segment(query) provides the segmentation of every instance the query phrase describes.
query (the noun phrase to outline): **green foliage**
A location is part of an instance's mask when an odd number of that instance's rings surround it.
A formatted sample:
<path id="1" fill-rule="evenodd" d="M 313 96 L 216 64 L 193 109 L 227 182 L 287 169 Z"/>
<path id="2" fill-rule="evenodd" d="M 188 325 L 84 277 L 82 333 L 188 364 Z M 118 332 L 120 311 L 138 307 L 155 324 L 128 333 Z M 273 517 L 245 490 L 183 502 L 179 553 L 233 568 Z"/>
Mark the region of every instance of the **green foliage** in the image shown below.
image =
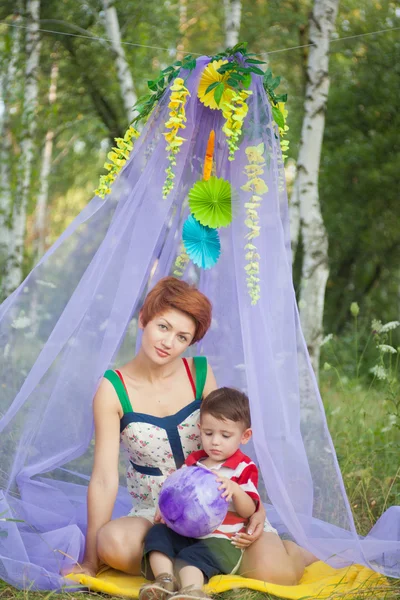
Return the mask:
<path id="1" fill-rule="evenodd" d="M 164 93 L 169 83 L 178 76 L 181 71 L 182 70 L 190 72 L 196 67 L 196 59 L 190 55 L 186 55 L 182 61 L 176 61 L 170 66 L 162 70 L 157 78 L 148 82 L 148 87 L 153 93 L 142 96 L 133 107 L 133 111 L 138 113 L 133 120 L 132 123 L 136 124 L 147 119 L 153 109 Z"/>
<path id="2" fill-rule="evenodd" d="M 343 332 L 349 315 L 346 309 L 352 300 L 357 301 L 370 319 L 379 314 L 383 320 L 389 320 L 398 301 L 400 274 L 398 267 L 400 256 L 400 206 L 398 200 L 398 167 L 400 163 L 400 146 L 398 132 L 400 125 L 400 116 L 393 92 L 400 80 L 400 46 L 398 34 L 388 32 L 378 36 L 369 36 L 332 45 L 333 54 L 330 61 L 331 81 L 320 176 L 320 195 L 323 215 L 329 238 L 330 277 L 328 281 L 325 311 L 325 326 L 328 331 Z M 393 2 L 381 2 L 378 9 L 373 3 L 366 3 L 361 11 L 359 3 L 347 1 L 341 8 L 338 26 L 339 35 L 354 35 L 387 27 L 388 18 L 393 27 L 400 25 L 400 19 L 395 15 Z"/>

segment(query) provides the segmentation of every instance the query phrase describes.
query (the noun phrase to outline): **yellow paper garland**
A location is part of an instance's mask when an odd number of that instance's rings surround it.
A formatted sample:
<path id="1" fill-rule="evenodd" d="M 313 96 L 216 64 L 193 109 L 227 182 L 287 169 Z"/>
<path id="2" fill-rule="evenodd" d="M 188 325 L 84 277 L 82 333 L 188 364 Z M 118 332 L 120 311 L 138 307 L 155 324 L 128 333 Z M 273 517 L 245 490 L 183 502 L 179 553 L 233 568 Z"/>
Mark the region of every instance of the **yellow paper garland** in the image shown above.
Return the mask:
<path id="1" fill-rule="evenodd" d="M 260 290 L 259 263 L 260 257 L 257 247 L 252 241 L 260 235 L 259 215 L 257 211 L 262 200 L 262 196 L 268 192 L 268 187 L 261 176 L 264 174 L 264 167 L 266 162 L 264 156 L 264 143 L 261 143 L 257 146 L 253 146 L 247 147 L 245 151 L 249 162 L 244 171 L 249 180 L 240 188 L 246 192 L 251 192 L 251 197 L 245 204 L 246 214 L 245 223 L 246 227 L 250 230 L 246 235 L 247 242 L 244 247 L 246 252 L 245 257 L 247 263 L 245 268 L 248 292 L 250 296 L 252 305 L 256 304 L 260 297 Z"/>
<path id="2" fill-rule="evenodd" d="M 185 139 L 178 135 L 180 129 L 184 129 L 186 120 L 185 106 L 187 98 L 190 94 L 184 84 L 184 80 L 178 77 L 174 81 L 170 88 L 171 94 L 168 106 L 171 110 L 169 114 L 169 118 L 165 125 L 170 131 L 163 134 L 167 143 L 166 149 L 168 156 L 169 165 L 165 171 L 167 175 L 162 191 L 164 200 L 174 187 L 175 174 L 173 168 L 176 164 L 176 157 Z"/>

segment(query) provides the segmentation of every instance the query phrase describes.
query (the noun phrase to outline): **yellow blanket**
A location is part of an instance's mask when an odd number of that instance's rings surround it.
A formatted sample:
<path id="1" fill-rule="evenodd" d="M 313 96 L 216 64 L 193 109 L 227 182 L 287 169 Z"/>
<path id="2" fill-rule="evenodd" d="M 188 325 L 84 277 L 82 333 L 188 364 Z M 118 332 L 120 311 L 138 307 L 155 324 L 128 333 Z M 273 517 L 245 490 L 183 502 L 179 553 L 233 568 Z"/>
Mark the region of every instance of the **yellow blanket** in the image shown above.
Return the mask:
<path id="1" fill-rule="evenodd" d="M 381 590 L 385 588 L 387 584 L 386 578 L 360 565 L 355 565 L 340 569 L 335 569 L 320 561 L 308 566 L 299 584 L 295 586 L 283 586 L 232 575 L 221 575 L 213 577 L 203 589 L 209 593 L 214 594 L 237 588 L 246 588 L 263 592 L 283 598 L 295 600 L 303 598 L 317 598 L 323 600 L 340 594 L 340 600 L 351 598 L 356 590 L 361 592 L 374 587 L 373 597 L 378 599 Z M 102 592 L 107 594 L 138 598 L 140 586 L 146 581 L 141 577 L 130 576 L 109 568 L 94 578 L 84 575 L 68 575 L 67 579 L 78 582 L 93 591 Z"/>

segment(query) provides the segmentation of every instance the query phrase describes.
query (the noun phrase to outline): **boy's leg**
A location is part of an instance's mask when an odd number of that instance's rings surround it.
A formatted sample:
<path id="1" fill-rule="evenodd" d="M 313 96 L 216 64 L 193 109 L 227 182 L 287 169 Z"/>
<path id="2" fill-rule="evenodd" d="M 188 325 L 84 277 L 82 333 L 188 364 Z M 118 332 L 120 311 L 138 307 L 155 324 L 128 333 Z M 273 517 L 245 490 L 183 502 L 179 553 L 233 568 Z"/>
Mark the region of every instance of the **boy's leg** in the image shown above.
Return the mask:
<path id="1" fill-rule="evenodd" d="M 181 563 L 178 558 L 177 565 L 177 570 L 178 570 L 181 588 L 185 588 L 191 586 L 197 589 L 202 589 L 204 582 L 204 576 L 202 571 L 197 567 L 183 563 Z"/>
<path id="2" fill-rule="evenodd" d="M 194 573 L 188 570 L 188 566 L 195 567 L 204 575 L 203 582 L 197 575 L 196 583 L 201 585 L 215 575 L 220 574 L 229 574 L 236 570 L 240 562 L 242 554 L 241 550 L 233 546 L 229 539 L 215 538 L 197 539 L 192 545 L 181 550 L 177 555 L 176 560 L 176 564 L 180 566 L 179 573 L 182 585 L 194 584 L 194 581 L 187 582 L 187 573 Z M 182 583 L 181 572 L 185 578 L 185 582 Z M 187 565 L 187 569 L 183 565 Z"/>
<path id="3" fill-rule="evenodd" d="M 162 553 L 157 551 L 151 551 L 148 556 L 151 569 L 155 579 L 162 574 L 166 574 L 173 575 L 173 561 L 169 557 Z"/>
<path id="4" fill-rule="evenodd" d="M 239 563 L 242 554 L 240 550 L 234 547 L 228 539 L 209 538 L 204 540 L 198 540 L 186 548 L 182 549 L 177 555 L 176 564 L 179 574 L 181 585 L 180 591 L 174 595 L 174 600 L 198 600 L 210 598 L 207 594 L 202 591 L 204 581 L 208 581 L 212 576 L 222 573 L 230 573 Z"/>
<path id="5" fill-rule="evenodd" d="M 158 524 L 153 526 L 146 536 L 144 544 L 144 551 L 142 563 L 142 573 L 148 579 L 156 579 L 153 583 L 146 584 L 140 589 L 139 600 L 168 600 L 178 588 L 177 581 L 173 574 L 174 566 L 174 558 L 179 547 L 174 537 L 176 535 L 163 524 Z"/>

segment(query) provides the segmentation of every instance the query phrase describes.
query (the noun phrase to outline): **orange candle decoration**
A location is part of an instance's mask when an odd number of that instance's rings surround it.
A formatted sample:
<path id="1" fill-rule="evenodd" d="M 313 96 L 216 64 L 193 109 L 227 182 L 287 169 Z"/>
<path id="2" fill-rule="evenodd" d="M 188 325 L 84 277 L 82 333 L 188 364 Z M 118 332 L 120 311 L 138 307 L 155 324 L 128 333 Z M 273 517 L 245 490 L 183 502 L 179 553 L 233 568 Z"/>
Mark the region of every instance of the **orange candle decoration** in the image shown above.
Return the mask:
<path id="1" fill-rule="evenodd" d="M 206 182 L 210 178 L 212 170 L 213 159 L 215 139 L 215 131 L 211 130 L 208 140 L 207 145 L 204 164 L 203 173 L 203 178 Z"/>

